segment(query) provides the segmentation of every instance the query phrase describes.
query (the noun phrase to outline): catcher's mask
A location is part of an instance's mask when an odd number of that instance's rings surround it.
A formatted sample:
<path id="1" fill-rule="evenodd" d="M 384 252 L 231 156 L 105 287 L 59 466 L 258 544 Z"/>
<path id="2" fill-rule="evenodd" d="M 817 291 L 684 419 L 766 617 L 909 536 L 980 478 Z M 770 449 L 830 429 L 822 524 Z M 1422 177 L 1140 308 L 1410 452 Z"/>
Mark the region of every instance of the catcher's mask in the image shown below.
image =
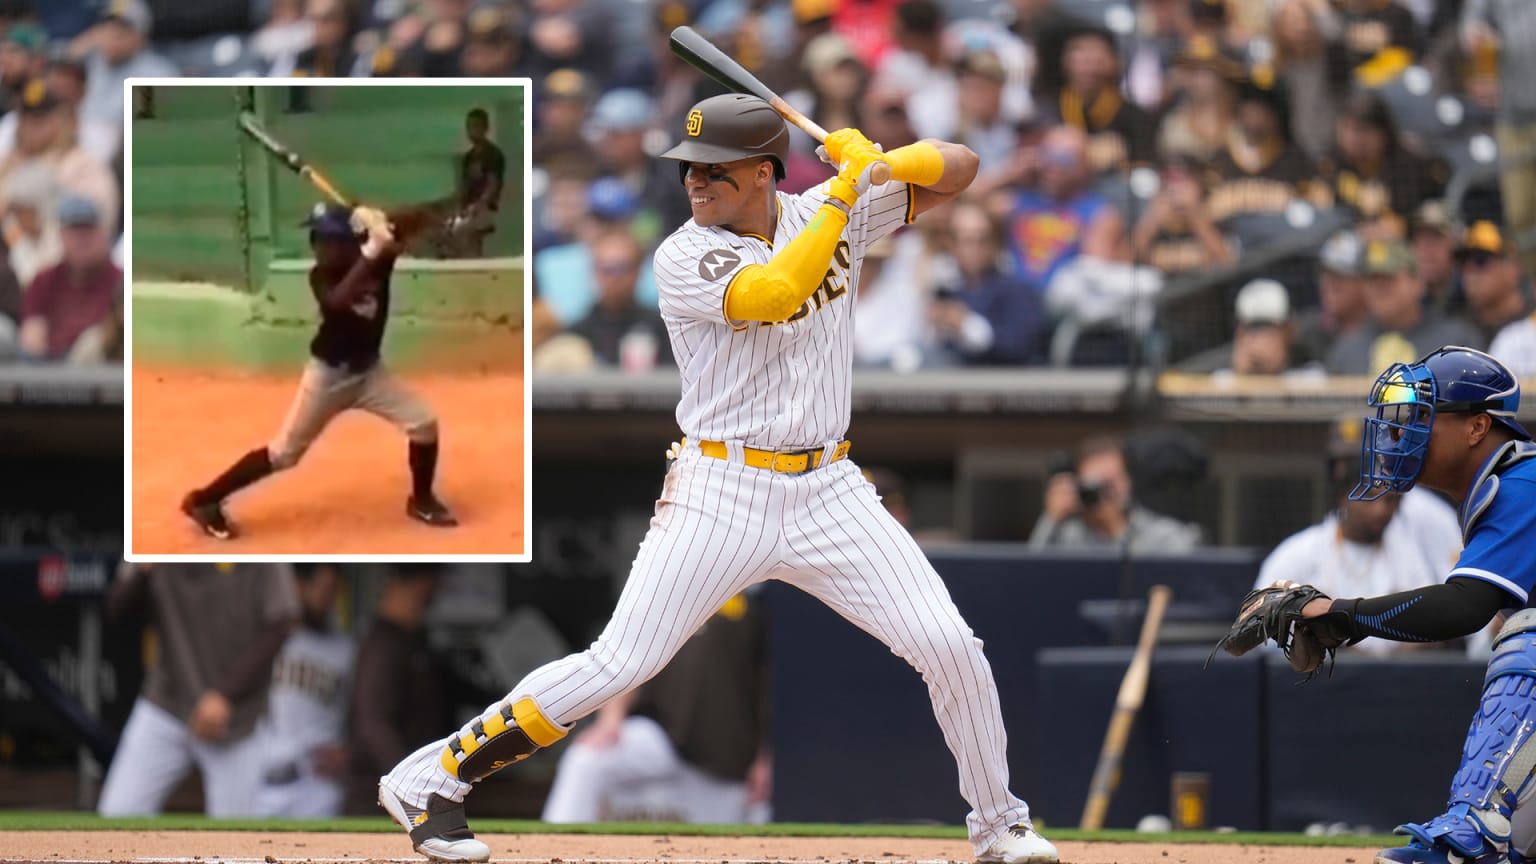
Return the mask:
<path id="1" fill-rule="evenodd" d="M 1371 501 L 1389 492 L 1406 492 L 1414 486 L 1423 466 L 1436 413 L 1485 413 L 1525 441 L 1532 437 L 1515 418 L 1520 396 L 1518 380 L 1501 363 L 1481 351 L 1455 346 L 1438 349 L 1413 364 L 1394 363 L 1373 384 L 1368 403 L 1376 415 L 1366 417 L 1362 438 L 1360 481 L 1348 495 L 1352 500 Z"/>

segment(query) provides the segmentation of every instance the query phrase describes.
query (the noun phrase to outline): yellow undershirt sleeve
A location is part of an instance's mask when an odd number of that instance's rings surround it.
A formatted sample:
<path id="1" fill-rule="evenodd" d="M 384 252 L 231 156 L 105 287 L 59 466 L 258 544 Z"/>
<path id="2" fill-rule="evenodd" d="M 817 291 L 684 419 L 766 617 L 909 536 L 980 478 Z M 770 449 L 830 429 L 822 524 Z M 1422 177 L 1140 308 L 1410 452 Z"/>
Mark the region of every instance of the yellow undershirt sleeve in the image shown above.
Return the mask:
<path id="1" fill-rule="evenodd" d="M 765 265 L 748 265 L 736 273 L 727 289 L 724 305 L 725 316 L 733 326 L 742 321 L 780 322 L 789 318 L 810 298 L 824 279 L 838 241 L 848 222 L 848 213 L 830 201 L 819 208 L 805 228 Z"/>

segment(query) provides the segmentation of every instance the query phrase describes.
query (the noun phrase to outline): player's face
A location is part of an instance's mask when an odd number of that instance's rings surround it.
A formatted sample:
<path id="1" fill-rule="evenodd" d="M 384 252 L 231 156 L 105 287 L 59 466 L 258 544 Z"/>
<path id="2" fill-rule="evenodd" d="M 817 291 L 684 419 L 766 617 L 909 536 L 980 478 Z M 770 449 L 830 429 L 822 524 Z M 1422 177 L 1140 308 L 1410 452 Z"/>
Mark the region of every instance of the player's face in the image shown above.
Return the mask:
<path id="1" fill-rule="evenodd" d="M 1341 528 L 1346 538 L 1354 542 L 1366 544 L 1374 544 L 1380 541 L 1387 527 L 1396 513 L 1401 499 L 1398 494 L 1388 494 L 1371 501 L 1357 501 L 1347 500 L 1343 503 Z"/>
<path id="2" fill-rule="evenodd" d="M 767 160 L 752 158 L 725 163 L 687 163 L 683 181 L 695 223 L 706 227 L 732 223 L 754 196 L 754 192 L 766 186 L 773 176 L 771 163 Z"/>
<path id="3" fill-rule="evenodd" d="M 334 237 L 317 237 L 313 243 L 317 266 L 327 270 L 337 270 L 350 267 L 360 254 L 360 249 L 357 242 L 348 238 Z"/>
<path id="4" fill-rule="evenodd" d="M 336 601 L 340 586 L 340 577 L 338 571 L 332 567 L 323 566 L 316 569 L 309 579 L 299 583 L 300 599 L 307 617 L 318 620 L 323 618 L 329 614 Z"/>
<path id="5" fill-rule="evenodd" d="M 488 130 L 487 124 L 486 120 L 477 116 L 466 119 L 466 134 L 471 141 L 480 142 L 486 139 Z"/>

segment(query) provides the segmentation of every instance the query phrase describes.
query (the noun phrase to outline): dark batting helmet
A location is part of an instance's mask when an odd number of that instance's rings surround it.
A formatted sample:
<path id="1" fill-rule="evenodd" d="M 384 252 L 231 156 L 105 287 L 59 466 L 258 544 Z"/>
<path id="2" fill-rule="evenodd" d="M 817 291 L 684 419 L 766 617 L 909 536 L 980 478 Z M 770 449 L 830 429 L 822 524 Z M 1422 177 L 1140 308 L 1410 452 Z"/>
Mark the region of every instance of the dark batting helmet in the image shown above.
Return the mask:
<path id="1" fill-rule="evenodd" d="M 352 209 L 340 205 L 324 203 L 317 203 L 300 226 L 309 228 L 311 243 L 320 238 L 346 239 L 350 238 L 357 239 L 362 235 L 356 230 L 351 219 Z"/>
<path id="2" fill-rule="evenodd" d="M 687 114 L 683 140 L 660 157 L 680 161 L 680 177 L 685 176 L 687 163 L 724 163 L 751 157 L 764 157 L 773 160 L 776 180 L 784 179 L 789 146 L 789 132 L 783 120 L 767 102 L 757 97 L 741 94 L 726 94 L 705 99 L 697 103 Z"/>

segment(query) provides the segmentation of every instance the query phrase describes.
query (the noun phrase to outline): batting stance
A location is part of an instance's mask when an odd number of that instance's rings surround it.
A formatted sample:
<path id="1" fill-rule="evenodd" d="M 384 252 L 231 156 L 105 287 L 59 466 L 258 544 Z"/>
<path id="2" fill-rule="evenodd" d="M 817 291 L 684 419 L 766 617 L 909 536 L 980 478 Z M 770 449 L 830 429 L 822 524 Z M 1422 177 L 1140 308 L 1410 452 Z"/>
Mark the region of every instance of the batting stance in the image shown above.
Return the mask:
<path id="1" fill-rule="evenodd" d="M 1496 637 L 1480 703 L 1467 736 L 1461 766 L 1452 779 L 1447 811 L 1423 823 L 1399 825 L 1396 832 L 1409 836 L 1409 845 L 1377 853 L 1378 864 L 1501 864 L 1524 861 L 1536 843 L 1536 808 L 1522 808 L 1536 789 L 1536 609 L 1530 605 L 1536 574 L 1536 444 L 1515 417 L 1521 396 L 1518 381 L 1503 364 L 1483 352 L 1455 346 L 1440 349 L 1411 364 L 1393 364 L 1373 385 L 1362 450 L 1361 480 L 1349 497 L 1367 501 L 1422 485 L 1456 498 L 1464 548 L 1445 582 L 1378 597 L 1341 600 L 1312 595 L 1312 587 L 1278 583 L 1272 590 L 1269 632 L 1307 632 L 1325 647 L 1374 637 L 1405 642 L 1443 641 L 1475 633 L 1502 611 L 1511 612 Z M 1288 612 L 1285 607 L 1292 598 L 1307 601 Z"/>
<path id="2" fill-rule="evenodd" d="M 1056 849 L 1031 828 L 1026 805 L 1008 791 L 1005 736 L 994 679 L 979 642 L 959 614 L 941 580 L 910 535 L 889 515 L 848 454 L 853 315 L 861 259 L 869 245 L 964 189 L 976 174 L 977 156 L 963 146 L 929 140 L 883 154 L 854 128 L 832 133 L 824 146 L 839 175 L 813 191 L 794 196 L 778 192 L 789 144 L 787 127 L 766 102 L 740 94 L 704 99 L 689 112 L 683 141 L 662 156 L 675 161 L 694 216 L 662 243 L 654 258 L 661 308 L 683 381 L 676 417 L 686 437 L 667 473 L 655 513 L 609 624 L 589 649 L 533 671 L 466 727 L 413 753 L 380 781 L 380 804 L 409 832 L 415 849 L 438 860 L 486 860 L 490 850 L 468 831 L 462 803 L 473 782 L 564 737 L 574 722 L 655 675 L 698 627 L 745 587 L 772 578 L 793 583 L 882 641 L 923 675 L 946 742 L 958 761 L 960 789 L 972 808 L 967 825 L 977 858 L 996 862 L 1056 862 Z M 870 189 L 870 170 L 883 158 L 895 180 Z"/>
<path id="3" fill-rule="evenodd" d="M 185 496 L 180 509 L 207 534 L 218 539 L 232 539 L 237 532 L 223 510 L 223 501 L 234 493 L 270 475 L 296 465 L 327 425 L 341 412 L 355 408 L 378 416 L 399 428 L 409 440 L 408 458 L 413 485 L 406 504 L 406 515 L 432 526 L 454 526 L 458 522 L 432 491 L 439 449 L 438 422 L 430 407 L 392 376 L 379 358 L 389 311 L 391 274 L 401 246 L 398 238 L 419 227 L 424 218 L 417 210 L 386 214 L 370 208 L 318 204 L 305 223 L 316 262 L 308 279 L 322 319 L 296 397 L 276 437 L 267 445 L 248 452 L 208 485 Z"/>

